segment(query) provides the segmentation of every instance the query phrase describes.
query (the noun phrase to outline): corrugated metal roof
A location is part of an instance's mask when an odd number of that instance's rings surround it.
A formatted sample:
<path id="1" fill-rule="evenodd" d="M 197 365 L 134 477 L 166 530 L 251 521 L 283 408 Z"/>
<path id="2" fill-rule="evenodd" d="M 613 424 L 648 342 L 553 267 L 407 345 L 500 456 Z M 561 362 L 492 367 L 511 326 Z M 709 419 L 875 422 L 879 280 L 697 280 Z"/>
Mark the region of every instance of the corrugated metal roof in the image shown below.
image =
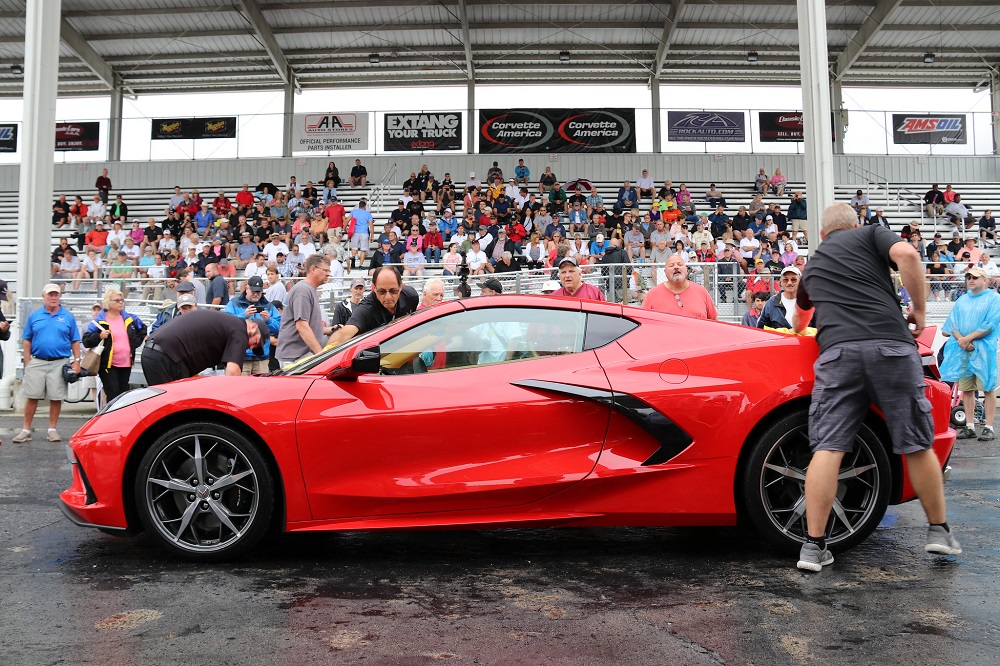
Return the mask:
<path id="1" fill-rule="evenodd" d="M 257 27 L 239 0 L 63 0 L 64 17 L 120 75 L 133 93 L 184 87 L 234 89 L 234 74 L 244 73 L 255 87 L 282 87 L 278 66 L 264 45 L 272 35 L 293 70 L 302 69 L 301 86 L 327 86 L 374 77 L 384 81 L 436 82 L 464 79 L 466 60 L 458 0 L 379 2 L 359 0 L 299 0 L 258 2 L 264 21 Z M 798 81 L 798 8 L 788 0 L 687 0 L 678 17 L 669 17 L 670 3 L 504 0 L 466 0 L 470 47 L 478 83 L 506 81 L 557 82 L 600 79 L 642 81 L 655 71 L 659 45 L 668 34 L 671 46 L 663 53 L 663 81 L 733 80 L 761 84 Z M 1000 7 L 980 0 L 952 0 L 939 6 L 903 0 L 842 78 L 845 83 L 972 85 L 985 79 L 1000 60 Z M 828 55 L 832 64 L 843 49 L 862 38 L 857 31 L 874 9 L 874 2 L 851 4 L 827 1 Z M 0 0 L 0 67 L 19 63 L 23 57 L 24 0 Z M 81 88 L 81 78 L 101 85 L 70 49 L 61 45 L 61 79 L 66 93 Z M 0 96 L 20 95 L 16 77 L 0 69 Z M 570 50 L 570 64 L 559 63 L 558 53 Z M 380 53 L 380 64 L 368 64 L 368 53 Z M 934 64 L 923 64 L 925 51 L 936 55 Z M 758 63 L 745 62 L 749 51 L 758 52 Z"/>

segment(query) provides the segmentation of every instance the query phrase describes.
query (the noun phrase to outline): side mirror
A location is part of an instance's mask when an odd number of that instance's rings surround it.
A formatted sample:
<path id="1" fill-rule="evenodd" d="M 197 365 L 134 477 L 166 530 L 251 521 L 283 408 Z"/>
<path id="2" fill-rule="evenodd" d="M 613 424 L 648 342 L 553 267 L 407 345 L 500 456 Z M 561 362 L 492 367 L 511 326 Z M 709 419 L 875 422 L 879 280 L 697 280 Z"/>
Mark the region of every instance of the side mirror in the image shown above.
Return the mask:
<path id="1" fill-rule="evenodd" d="M 339 366 L 335 368 L 327 375 L 329 379 L 347 381 L 353 381 L 362 375 L 371 374 L 378 374 L 380 371 L 380 359 L 381 355 L 379 346 L 375 345 L 358 351 L 351 360 L 349 366 Z"/>
<path id="2" fill-rule="evenodd" d="M 364 374 L 377 374 L 380 370 L 380 362 L 381 356 L 380 351 L 380 347 L 377 345 L 362 350 L 352 359 L 351 366 L 352 372 L 359 375 Z"/>

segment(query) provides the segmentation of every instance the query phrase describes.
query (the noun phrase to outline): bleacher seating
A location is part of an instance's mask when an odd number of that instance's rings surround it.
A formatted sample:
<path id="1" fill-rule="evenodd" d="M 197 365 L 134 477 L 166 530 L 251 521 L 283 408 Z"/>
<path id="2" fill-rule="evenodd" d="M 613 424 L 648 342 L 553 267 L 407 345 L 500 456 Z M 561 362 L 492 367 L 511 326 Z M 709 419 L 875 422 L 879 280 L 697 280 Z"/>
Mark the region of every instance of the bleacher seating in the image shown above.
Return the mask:
<path id="1" fill-rule="evenodd" d="M 925 183 L 893 183 L 890 193 L 870 183 L 856 184 L 846 183 L 835 186 L 836 201 L 849 201 L 859 187 L 867 192 L 874 207 L 882 206 L 894 229 L 898 231 L 912 219 L 922 220 L 922 231 L 932 234 L 934 230 L 951 231 L 951 225 L 943 219 L 934 220 L 921 215 L 921 198 L 929 186 Z M 17 226 L 19 222 L 16 192 L 0 192 L 0 279 L 14 279 L 17 259 Z M 161 189 L 115 189 L 129 206 L 129 217 L 145 221 L 149 216 L 161 220 L 172 189 L 167 185 Z M 970 207 L 977 219 L 988 207 L 1000 211 L 1000 183 L 952 183 L 963 198 L 963 202 Z M 733 213 L 741 206 L 749 206 L 754 194 L 750 181 L 742 182 L 716 182 L 717 188 L 727 197 L 727 212 Z M 338 190 L 339 199 L 350 210 L 361 198 L 371 197 L 373 188 L 354 188 L 342 186 Z M 385 194 L 381 209 L 374 210 L 377 223 L 386 219 L 402 190 L 398 183 Z M 209 201 L 221 189 L 232 199 L 240 188 L 239 184 L 210 184 L 197 187 Z M 695 203 L 699 211 L 711 212 L 711 208 L 700 199 L 709 186 L 708 182 L 684 181 L 695 197 Z M 616 197 L 620 181 L 593 181 L 609 207 Z M 788 182 L 783 198 L 767 194 L 763 200 L 780 202 L 786 212 L 790 194 L 799 189 L 807 194 L 803 182 Z M 52 246 L 57 245 L 60 237 L 69 235 L 72 230 L 68 226 L 52 231 Z M 70 198 L 77 193 L 89 201 L 91 192 L 65 192 Z M 456 217 L 462 217 L 462 202 L 460 198 L 456 202 Z M 648 209 L 648 200 L 639 208 Z M 683 181 L 674 179 L 675 186 Z"/>

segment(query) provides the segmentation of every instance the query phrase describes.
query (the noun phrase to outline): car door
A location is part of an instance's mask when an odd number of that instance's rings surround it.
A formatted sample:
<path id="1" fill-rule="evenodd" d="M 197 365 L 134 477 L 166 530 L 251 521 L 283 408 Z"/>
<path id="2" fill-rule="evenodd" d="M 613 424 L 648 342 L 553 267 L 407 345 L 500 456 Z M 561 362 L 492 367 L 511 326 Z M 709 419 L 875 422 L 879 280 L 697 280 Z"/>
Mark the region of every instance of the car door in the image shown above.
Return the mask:
<path id="1" fill-rule="evenodd" d="M 531 503 L 568 487 L 590 474 L 601 451 L 609 420 L 609 407 L 587 397 L 588 389 L 607 394 L 608 381 L 593 351 L 583 351 L 585 316 L 580 310 L 488 307 L 456 311 L 419 324 L 380 343 L 382 373 L 359 376 L 355 381 L 317 380 L 304 399 L 298 419 L 297 435 L 310 505 L 315 519 L 441 511 L 480 510 Z"/>

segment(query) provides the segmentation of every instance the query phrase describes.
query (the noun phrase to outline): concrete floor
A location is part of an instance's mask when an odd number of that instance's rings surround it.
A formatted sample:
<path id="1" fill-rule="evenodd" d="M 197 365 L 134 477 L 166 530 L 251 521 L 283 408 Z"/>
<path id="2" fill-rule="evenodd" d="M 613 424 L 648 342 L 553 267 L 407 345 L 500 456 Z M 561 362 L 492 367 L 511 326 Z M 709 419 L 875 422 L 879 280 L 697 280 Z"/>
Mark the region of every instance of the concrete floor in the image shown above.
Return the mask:
<path id="1" fill-rule="evenodd" d="M 917 503 L 891 508 L 880 530 L 818 575 L 797 571 L 792 558 L 772 552 L 738 529 L 591 529 L 295 535 L 270 539 L 239 563 L 196 566 L 166 557 L 144 536 L 123 540 L 71 525 L 56 508 L 56 496 L 69 482 L 64 445 L 37 441 L 16 446 L 9 439 L 21 424 L 15 417 L 0 417 L 0 646 L 1 664 L 369 664 L 687 664 L 997 664 L 1000 651 L 1000 443 L 961 442 L 952 461 L 955 471 L 947 488 L 952 522 L 966 551 L 956 558 L 929 557 L 923 553 L 925 523 Z M 61 422 L 64 438 L 83 422 L 69 416 Z"/>

